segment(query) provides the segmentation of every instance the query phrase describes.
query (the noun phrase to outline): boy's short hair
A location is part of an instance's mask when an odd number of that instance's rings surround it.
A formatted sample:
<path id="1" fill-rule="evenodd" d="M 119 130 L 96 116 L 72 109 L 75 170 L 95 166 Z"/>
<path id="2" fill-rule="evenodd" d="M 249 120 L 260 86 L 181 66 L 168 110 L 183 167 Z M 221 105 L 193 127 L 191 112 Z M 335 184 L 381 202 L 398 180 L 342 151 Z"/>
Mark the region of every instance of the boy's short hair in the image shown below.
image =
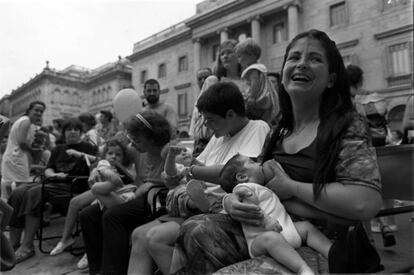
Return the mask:
<path id="1" fill-rule="evenodd" d="M 241 155 L 238 153 L 228 160 L 222 169 L 221 169 L 219 177 L 219 184 L 223 190 L 227 192 L 227 193 L 231 193 L 234 187 L 239 183 L 236 177 L 238 173 L 243 171 L 244 169 L 244 162 L 241 158 Z"/>
<path id="2" fill-rule="evenodd" d="M 76 129 L 80 131 L 82 134 L 83 130 L 82 124 L 80 120 L 76 118 L 68 118 L 64 120 L 62 127 L 62 134 L 64 135 L 66 130 L 69 129 Z"/>
<path id="3" fill-rule="evenodd" d="M 237 115 L 245 117 L 245 105 L 243 97 L 238 87 L 234 83 L 228 82 L 220 82 L 211 86 L 203 93 L 201 95 L 197 102 L 197 107 L 200 113 L 207 112 L 218 115 L 224 118 L 229 110 L 233 110 Z"/>
<path id="4" fill-rule="evenodd" d="M 348 79 L 350 86 L 355 87 L 359 86 L 357 85 L 362 85 L 363 79 L 363 73 L 362 69 L 358 66 L 350 64 L 346 67 L 346 71 L 348 78 Z"/>
<path id="5" fill-rule="evenodd" d="M 235 50 L 236 54 L 244 54 L 251 55 L 256 57 L 256 59 L 259 59 L 261 55 L 261 48 L 259 44 L 252 38 L 248 38 L 240 42 L 236 45 Z"/>

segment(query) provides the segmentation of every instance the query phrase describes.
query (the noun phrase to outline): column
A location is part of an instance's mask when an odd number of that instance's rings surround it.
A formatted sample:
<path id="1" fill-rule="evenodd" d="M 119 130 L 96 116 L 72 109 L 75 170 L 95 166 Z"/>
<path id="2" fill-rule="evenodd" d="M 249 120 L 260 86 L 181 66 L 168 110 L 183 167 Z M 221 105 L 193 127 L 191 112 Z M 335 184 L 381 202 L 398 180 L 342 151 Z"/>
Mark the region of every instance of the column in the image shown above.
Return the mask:
<path id="1" fill-rule="evenodd" d="M 197 72 L 201 67 L 201 42 L 200 38 L 196 38 L 194 39 L 193 40 L 194 61 L 194 72 L 197 73 Z"/>
<path id="2" fill-rule="evenodd" d="M 251 29 L 252 38 L 258 43 L 260 44 L 261 43 L 260 38 L 260 18 L 261 17 L 257 16 L 250 19 Z"/>
<path id="3" fill-rule="evenodd" d="M 220 43 L 229 39 L 228 28 L 225 28 L 221 30 L 220 33 Z"/>
<path id="4" fill-rule="evenodd" d="M 290 40 L 294 38 L 299 32 L 299 5 L 298 1 L 294 1 L 293 3 L 289 4 L 287 8 L 288 16 L 288 40 Z"/>

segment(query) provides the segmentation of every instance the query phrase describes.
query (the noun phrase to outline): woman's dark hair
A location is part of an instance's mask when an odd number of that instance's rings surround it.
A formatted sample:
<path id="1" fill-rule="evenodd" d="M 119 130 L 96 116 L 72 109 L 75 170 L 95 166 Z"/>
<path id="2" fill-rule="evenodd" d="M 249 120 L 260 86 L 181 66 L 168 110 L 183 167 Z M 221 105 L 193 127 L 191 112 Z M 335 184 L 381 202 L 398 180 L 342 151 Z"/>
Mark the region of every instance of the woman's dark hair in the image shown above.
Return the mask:
<path id="1" fill-rule="evenodd" d="M 62 127 L 62 133 L 63 139 L 65 135 L 65 131 L 68 129 L 76 129 L 80 131 L 82 134 L 83 130 L 82 123 L 76 118 L 68 118 L 64 120 Z"/>
<path id="2" fill-rule="evenodd" d="M 90 128 L 94 127 L 97 123 L 96 119 L 95 118 L 92 114 L 88 112 L 83 112 L 85 113 L 81 113 L 78 117 L 79 121 L 80 121 L 84 123 Z"/>
<path id="3" fill-rule="evenodd" d="M 322 95 L 319 112 L 320 124 L 318 129 L 317 150 L 317 156 L 315 166 L 315 175 L 313 181 L 313 190 L 316 198 L 318 198 L 325 184 L 334 181 L 336 175 L 335 168 L 341 145 L 341 139 L 344 133 L 352 121 L 354 108 L 351 101 L 350 90 L 345 67 L 341 56 L 334 42 L 324 32 L 313 29 L 306 32 L 301 33 L 292 40 L 286 49 L 282 66 L 282 79 L 283 77 L 283 70 L 290 50 L 299 39 L 306 38 L 314 39 L 320 42 L 326 53 L 329 66 L 329 73 L 336 73 L 336 79 L 334 85 L 330 88 L 326 88 Z M 283 85 L 281 85 L 279 95 L 281 114 L 281 118 L 278 126 L 273 133 L 271 138 L 264 150 L 263 161 L 265 161 L 272 158 L 272 148 L 278 140 L 283 138 L 281 133 L 286 132 L 291 132 L 294 127 L 294 120 L 291 100 Z"/>
<path id="4" fill-rule="evenodd" d="M 164 116 L 159 114 L 154 111 L 144 111 L 139 114 L 150 124 L 147 125 L 140 119 L 135 115 L 128 118 L 125 124 L 125 128 L 127 132 L 134 136 L 138 136 L 142 135 L 147 139 L 153 141 L 154 145 L 161 147 L 168 143 L 171 138 L 171 128 L 169 123 Z"/>
<path id="5" fill-rule="evenodd" d="M 127 146 L 119 139 L 115 137 L 110 139 L 106 142 L 102 152 L 101 159 L 105 159 L 105 156 L 109 149 L 109 147 L 112 147 L 119 146 L 123 154 L 123 158 L 122 165 L 127 166 L 131 164 L 132 160 L 130 154 L 128 153 Z"/>
<path id="6" fill-rule="evenodd" d="M 241 116 L 245 116 L 245 106 L 243 97 L 237 85 L 231 82 L 219 82 L 211 86 L 204 92 L 203 92 L 198 100 L 196 105 L 200 113 L 207 112 L 218 115 L 224 118 L 229 110 L 233 110 L 237 115 Z"/>
<path id="7" fill-rule="evenodd" d="M 224 68 L 220 58 L 220 54 L 221 50 L 226 48 L 230 48 L 234 50 L 238 42 L 235 40 L 231 39 L 222 42 L 219 47 L 219 49 L 217 52 L 216 62 L 214 74 L 215 74 L 220 81 L 221 77 L 226 77 L 227 75 L 227 70 Z M 241 66 L 242 65 L 238 64 L 238 75 L 241 76 L 242 70 Z"/>
<path id="8" fill-rule="evenodd" d="M 25 113 L 25 115 L 28 115 L 30 110 L 31 110 L 36 106 L 34 105 L 39 105 L 43 106 L 44 109 L 46 109 L 46 106 L 44 102 L 40 101 L 34 101 L 30 103 L 28 108 L 27 109 Z"/>
<path id="9" fill-rule="evenodd" d="M 350 64 L 346 68 L 349 84 L 350 86 L 356 88 L 360 85 L 362 85 L 363 79 L 363 73 L 362 69 L 358 66 Z"/>

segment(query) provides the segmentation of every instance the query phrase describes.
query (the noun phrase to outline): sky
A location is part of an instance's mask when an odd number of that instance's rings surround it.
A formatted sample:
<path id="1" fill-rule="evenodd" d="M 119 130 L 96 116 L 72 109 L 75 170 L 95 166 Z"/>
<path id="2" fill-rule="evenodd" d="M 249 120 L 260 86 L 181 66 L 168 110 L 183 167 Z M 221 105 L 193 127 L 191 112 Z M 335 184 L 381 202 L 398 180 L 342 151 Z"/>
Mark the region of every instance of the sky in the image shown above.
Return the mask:
<path id="1" fill-rule="evenodd" d="M 42 71 L 48 60 L 50 68 L 62 70 L 71 65 L 76 65 L 92 69 L 117 60 L 119 55 L 124 57 L 132 54 L 133 44 L 186 19 L 194 15 L 196 10 L 196 4 L 203 0 L 0 0 L 0 98 L 27 82 Z"/>

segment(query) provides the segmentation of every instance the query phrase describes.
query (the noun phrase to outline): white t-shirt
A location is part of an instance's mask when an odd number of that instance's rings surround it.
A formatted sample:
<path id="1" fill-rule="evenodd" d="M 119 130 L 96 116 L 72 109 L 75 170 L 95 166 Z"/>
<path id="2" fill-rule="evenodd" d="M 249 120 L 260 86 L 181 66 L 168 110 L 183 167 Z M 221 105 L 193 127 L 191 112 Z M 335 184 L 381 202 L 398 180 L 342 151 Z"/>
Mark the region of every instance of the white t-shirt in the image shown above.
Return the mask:
<path id="1" fill-rule="evenodd" d="M 26 182 L 30 181 L 29 157 L 29 153 L 26 151 L 24 151 L 20 148 L 19 143 L 22 142 L 29 144 L 33 142 L 35 133 L 37 126 L 31 123 L 29 117 L 25 115 L 16 120 L 12 126 L 10 132 L 8 140 L 6 149 L 3 155 L 1 171 L 2 171 L 2 180 L 6 182 Z M 30 123 L 29 128 L 27 133 L 22 125 L 29 123 Z"/>
<path id="2" fill-rule="evenodd" d="M 233 136 L 225 136 L 217 138 L 213 136 L 202 152 L 196 159 L 207 166 L 224 164 L 232 157 L 238 153 L 250 157 L 257 157 L 261 152 L 267 135 L 270 129 L 266 122 L 259 120 L 250 120 L 248 124 L 236 134 Z M 207 190 L 211 192 L 215 192 L 224 193 L 224 192 L 219 185 L 206 182 Z"/>

